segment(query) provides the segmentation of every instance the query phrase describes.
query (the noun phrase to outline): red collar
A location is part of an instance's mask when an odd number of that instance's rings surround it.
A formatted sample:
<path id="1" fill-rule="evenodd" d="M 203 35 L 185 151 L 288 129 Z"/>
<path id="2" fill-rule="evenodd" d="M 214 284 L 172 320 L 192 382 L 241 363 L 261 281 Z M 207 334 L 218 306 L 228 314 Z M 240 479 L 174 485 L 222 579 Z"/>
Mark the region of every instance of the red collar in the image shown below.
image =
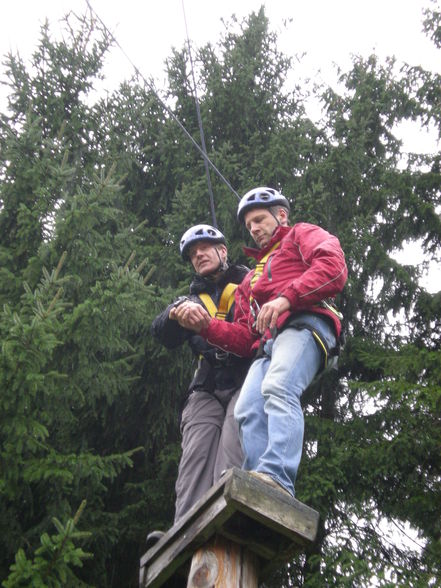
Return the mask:
<path id="1" fill-rule="evenodd" d="M 255 258 L 259 261 L 261 259 L 265 256 L 274 244 L 282 240 L 286 235 L 292 228 L 291 226 L 281 226 L 281 225 L 277 227 L 270 240 L 265 247 L 261 249 L 249 247 L 243 247 L 243 250 L 246 256 Z"/>

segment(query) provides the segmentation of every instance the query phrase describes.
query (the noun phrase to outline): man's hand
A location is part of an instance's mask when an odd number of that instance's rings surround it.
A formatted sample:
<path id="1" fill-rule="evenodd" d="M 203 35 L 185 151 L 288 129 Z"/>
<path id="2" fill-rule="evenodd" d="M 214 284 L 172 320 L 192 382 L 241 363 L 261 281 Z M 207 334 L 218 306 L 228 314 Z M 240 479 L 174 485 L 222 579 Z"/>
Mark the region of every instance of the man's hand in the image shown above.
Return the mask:
<path id="1" fill-rule="evenodd" d="M 191 301 L 187 301 L 171 309 L 169 314 L 169 318 L 178 322 L 183 327 L 194 331 L 198 333 L 204 328 L 207 327 L 211 319 L 209 313 L 199 304 Z"/>
<path id="2" fill-rule="evenodd" d="M 263 334 L 267 328 L 273 329 L 276 326 L 279 315 L 286 311 L 292 309 L 289 301 L 285 296 L 281 296 L 273 300 L 262 305 L 262 306 L 257 317 L 256 324 L 257 331 L 261 334 Z"/>

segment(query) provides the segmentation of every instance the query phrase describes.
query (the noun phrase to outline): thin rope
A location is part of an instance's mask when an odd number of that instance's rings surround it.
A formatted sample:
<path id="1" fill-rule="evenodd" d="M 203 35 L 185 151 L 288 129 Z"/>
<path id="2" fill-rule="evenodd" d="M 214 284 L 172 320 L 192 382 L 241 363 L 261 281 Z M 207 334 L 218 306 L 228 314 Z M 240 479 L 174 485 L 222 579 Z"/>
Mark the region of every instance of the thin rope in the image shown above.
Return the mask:
<path id="1" fill-rule="evenodd" d="M 184 126 L 161 98 L 151 82 L 148 82 L 147 80 L 122 47 L 116 38 L 90 4 L 90 0 L 85 0 L 88 7 L 91 12 L 101 24 L 113 42 L 120 50 L 138 76 L 142 79 L 144 83 L 155 96 L 162 107 L 178 125 L 193 145 L 199 152 L 207 163 L 208 163 L 218 176 L 236 197 L 240 201 L 240 197 L 231 185 L 201 148 Z"/>
<path id="2" fill-rule="evenodd" d="M 211 214 L 213 226 L 217 228 L 217 223 L 214 204 L 214 197 L 213 193 L 209 167 L 207 161 L 208 156 L 206 148 L 205 139 L 198 97 L 197 93 L 197 89 L 194 71 L 194 66 L 192 56 L 189 36 L 188 31 L 186 15 L 185 11 L 184 0 L 181 0 L 184 20 L 188 49 L 193 84 L 194 96 L 201 142 L 202 149 L 205 155 L 204 160 L 204 165 L 208 188 Z"/>

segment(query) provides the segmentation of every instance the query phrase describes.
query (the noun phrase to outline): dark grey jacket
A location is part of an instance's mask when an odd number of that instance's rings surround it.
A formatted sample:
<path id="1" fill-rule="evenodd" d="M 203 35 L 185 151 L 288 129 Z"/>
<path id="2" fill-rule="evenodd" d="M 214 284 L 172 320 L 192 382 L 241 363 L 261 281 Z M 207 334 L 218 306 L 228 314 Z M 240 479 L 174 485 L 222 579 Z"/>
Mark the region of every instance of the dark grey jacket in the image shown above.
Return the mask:
<path id="1" fill-rule="evenodd" d="M 194 377 L 189 387 L 189 391 L 200 389 L 211 392 L 215 389 L 221 390 L 240 386 L 247 373 L 250 362 L 249 360 L 228 354 L 209 344 L 197 334 L 180 326 L 177 321 L 169 319 L 169 313 L 174 303 L 172 303 L 152 321 L 151 331 L 153 335 L 161 344 L 170 349 L 175 348 L 187 341 L 199 365 Z M 207 277 L 195 275 L 190 285 L 189 294 L 189 299 L 204 306 L 198 295 L 205 292 L 210 295 L 217 307 L 225 285 L 231 283 L 239 284 L 250 270 L 244 265 L 230 265 L 219 280 L 215 281 Z M 234 303 L 225 320 L 232 322 L 234 315 Z M 202 355 L 203 360 L 199 361 Z"/>

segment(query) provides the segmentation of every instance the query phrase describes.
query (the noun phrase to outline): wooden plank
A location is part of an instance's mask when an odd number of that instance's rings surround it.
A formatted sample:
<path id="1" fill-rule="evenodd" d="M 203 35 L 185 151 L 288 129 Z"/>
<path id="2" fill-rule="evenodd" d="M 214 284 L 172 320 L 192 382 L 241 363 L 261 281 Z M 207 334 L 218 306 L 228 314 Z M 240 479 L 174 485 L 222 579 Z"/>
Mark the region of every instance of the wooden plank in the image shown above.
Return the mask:
<path id="1" fill-rule="evenodd" d="M 222 524 L 227 519 L 231 516 L 232 512 L 228 509 L 224 499 L 221 495 L 204 511 L 204 517 L 196 519 L 183 528 L 182 532 L 176 535 L 173 539 L 166 542 L 160 553 L 160 557 L 150 557 L 151 562 L 145 561 L 144 564 L 147 568 L 143 579 L 144 585 L 153 588 L 159 587 L 168 578 L 184 563 L 192 557 L 196 549 L 205 544 L 208 540 Z M 167 539 L 165 536 L 161 541 Z"/>
<path id="2" fill-rule="evenodd" d="M 141 561 L 141 566 L 145 565 L 148 561 L 153 559 L 159 555 L 165 548 L 167 544 L 175 540 L 180 535 L 185 532 L 190 525 L 205 512 L 209 510 L 219 497 L 223 497 L 223 489 L 226 481 L 233 475 L 234 470 L 230 470 L 227 475 L 215 484 L 177 523 L 167 531 L 165 535 L 161 540 L 142 556 Z M 221 504 L 225 505 L 225 499 Z"/>
<path id="3" fill-rule="evenodd" d="M 183 566 L 188 565 L 195 551 L 204 545 L 215 535 L 221 536 L 241 547 L 245 547 L 257 557 L 264 573 L 282 561 L 287 561 L 292 554 L 315 539 L 318 523 L 318 513 L 295 499 L 255 478 L 248 473 L 234 468 L 223 478 L 175 525 L 168 531 L 160 541 L 140 559 L 140 585 L 144 588 L 158 588 L 175 575 L 181 573 Z"/>
<path id="4" fill-rule="evenodd" d="M 235 505 L 236 509 L 246 514 L 251 518 L 259 521 L 267 527 L 275 530 L 289 537 L 294 541 L 302 545 L 314 541 L 317 533 L 319 514 L 314 510 L 294 498 L 287 495 L 249 475 L 241 470 L 237 470 L 234 476 L 230 477 L 225 485 L 224 496 L 227 503 Z"/>

